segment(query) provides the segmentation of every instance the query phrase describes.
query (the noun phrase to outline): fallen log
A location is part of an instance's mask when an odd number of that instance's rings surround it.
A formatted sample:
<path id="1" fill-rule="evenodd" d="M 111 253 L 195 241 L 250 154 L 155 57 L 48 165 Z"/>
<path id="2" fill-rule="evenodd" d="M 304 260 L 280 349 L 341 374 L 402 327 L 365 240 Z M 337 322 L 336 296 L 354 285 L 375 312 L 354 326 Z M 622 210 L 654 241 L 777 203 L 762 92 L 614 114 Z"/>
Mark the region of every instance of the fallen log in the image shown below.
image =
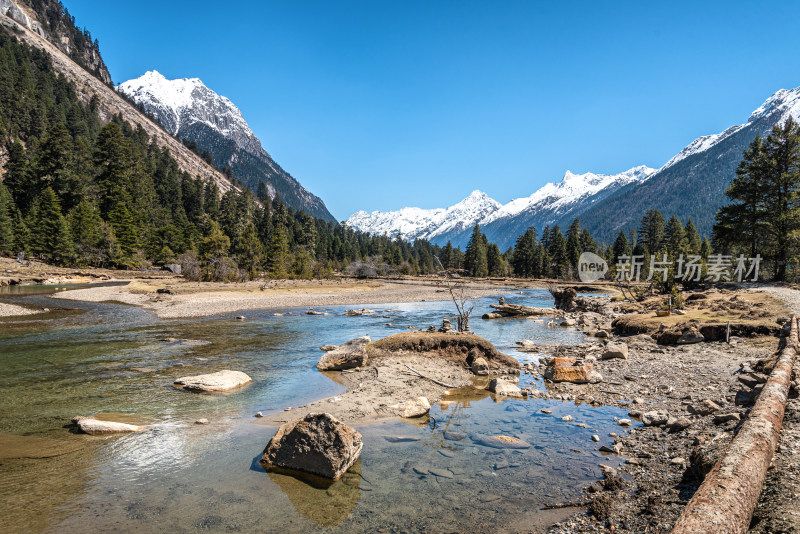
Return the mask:
<path id="1" fill-rule="evenodd" d="M 559 317 L 563 316 L 563 312 L 554 308 L 542 308 L 519 305 L 511 304 L 497 304 L 489 306 L 497 311 L 485 314 L 484 318 L 496 318 L 497 314 L 503 317 L 520 316 L 542 316 Z M 493 317 L 486 317 L 490 315 Z"/>
<path id="2" fill-rule="evenodd" d="M 786 343 L 771 374 L 748 417 L 727 450 L 709 473 L 688 504 L 674 526 L 671 534 L 745 534 L 749 529 L 751 518 L 757 504 L 778 440 L 787 401 L 793 366 L 797 358 L 799 343 L 797 318 L 793 317 Z"/>

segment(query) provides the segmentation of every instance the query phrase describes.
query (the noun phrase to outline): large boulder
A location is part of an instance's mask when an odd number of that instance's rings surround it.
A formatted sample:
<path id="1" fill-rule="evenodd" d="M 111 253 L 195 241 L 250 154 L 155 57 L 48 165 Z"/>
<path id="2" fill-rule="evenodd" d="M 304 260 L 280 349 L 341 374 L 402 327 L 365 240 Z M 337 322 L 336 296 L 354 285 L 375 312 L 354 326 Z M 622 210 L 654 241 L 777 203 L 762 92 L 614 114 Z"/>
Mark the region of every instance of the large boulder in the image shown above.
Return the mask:
<path id="1" fill-rule="evenodd" d="M 474 374 L 480 376 L 487 376 L 489 373 L 489 367 L 488 363 L 485 358 L 481 357 L 476 357 L 472 362 L 471 369 Z"/>
<path id="2" fill-rule="evenodd" d="M 602 375 L 596 371 L 591 363 L 585 362 L 580 362 L 574 358 L 556 357 L 550 360 L 547 365 L 544 372 L 544 378 L 551 381 L 556 382 L 589 383 L 597 383 L 602 381 Z"/>
<path id="3" fill-rule="evenodd" d="M 696 328 L 692 327 L 683 332 L 683 333 L 677 341 L 677 345 L 691 344 L 700 343 L 705 341 L 704 337 Z"/>
<path id="4" fill-rule="evenodd" d="M 183 377 L 175 380 L 174 384 L 182 386 L 185 389 L 193 391 L 214 392 L 223 392 L 238 388 L 252 381 L 252 380 L 246 373 L 239 371 L 224 370 L 209 374 Z"/>
<path id="5" fill-rule="evenodd" d="M 358 459 L 363 447 L 362 437 L 360 433 L 340 421 L 328 413 L 310 413 L 301 419 L 291 422 L 285 423 L 268 443 L 260 461 L 267 469 L 278 468 L 300 471 L 335 480 L 341 477 Z"/>
<path id="6" fill-rule="evenodd" d="M 142 430 L 146 427 L 118 422 L 101 420 L 90 417 L 77 416 L 71 420 L 78 428 L 82 432 L 88 434 L 98 434 L 121 433 L 137 432 Z"/>
<path id="7" fill-rule="evenodd" d="M 366 347 L 371 341 L 370 335 L 365 336 L 351 340 L 339 346 L 333 350 L 327 351 L 321 358 L 315 367 L 321 371 L 333 371 L 350 369 L 366 365 L 368 358 Z"/>

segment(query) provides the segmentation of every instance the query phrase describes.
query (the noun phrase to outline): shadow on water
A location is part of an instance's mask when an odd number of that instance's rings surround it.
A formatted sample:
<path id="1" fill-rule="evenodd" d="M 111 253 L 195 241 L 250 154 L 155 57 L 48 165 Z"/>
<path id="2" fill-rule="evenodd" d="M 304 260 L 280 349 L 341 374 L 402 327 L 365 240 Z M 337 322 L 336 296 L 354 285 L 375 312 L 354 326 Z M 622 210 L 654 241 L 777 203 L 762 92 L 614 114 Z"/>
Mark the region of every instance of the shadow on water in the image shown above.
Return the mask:
<path id="1" fill-rule="evenodd" d="M 359 427 L 365 443 L 358 469 L 326 489 L 287 474 L 265 472 L 257 460 L 276 429 L 250 423 L 255 411 L 274 412 L 340 393 L 344 388 L 315 369 L 321 344 L 340 343 L 368 333 L 375 339 L 403 331 L 440 324 L 443 316 L 453 316 L 451 302 L 365 305 L 377 314 L 345 318 L 343 305 L 324 308 L 332 315 L 308 316 L 301 310 L 287 310 L 281 317 L 265 311 L 245 311 L 246 321 L 234 321 L 231 316 L 161 321 L 140 308 L 116 304 L 80 302 L 81 313 L 23 329 L 0 328 L 0 432 L 81 443 L 80 448 L 57 462 L 39 458 L 14 459 L 0 464 L 0 513 L 13 516 L 24 530 L 77 531 L 98 520 L 118 531 L 225 531 L 360 532 L 378 529 L 428 531 L 445 529 L 463 531 L 524 530 L 544 520 L 541 505 L 577 498 L 582 487 L 600 476 L 597 463 L 615 463 L 596 450 L 610 438 L 594 445 L 590 435 L 621 431 L 612 420 L 625 412 L 615 408 L 598 408 L 561 401 L 498 399 L 484 391 L 460 390 L 432 408 L 431 418 L 409 423 L 401 421 Z M 581 342 L 585 336 L 572 329 L 546 327 L 544 322 L 529 319 L 486 321 L 472 319 L 472 329 L 518 359 L 534 357 L 514 351 L 514 342 L 526 338 L 545 344 Z M 191 394 L 171 386 L 177 377 L 235 368 L 248 373 L 255 381 L 230 395 Z M 72 435 L 62 427 L 74 416 L 102 413 L 152 424 L 147 432 L 111 437 Z M 553 302 L 545 290 L 531 290 L 506 296 L 506 302 L 548 307 Z M 500 449 L 484 446 L 482 436 L 514 436 L 532 445 L 525 449 Z M 15 303 L 46 306 L 64 302 L 36 292 L 3 299 Z M 495 301 L 487 298 L 476 301 L 476 313 Z M 544 386 L 523 375 L 522 385 Z M 567 413 L 575 418 L 572 424 L 560 420 Z M 201 416 L 211 423 L 194 425 Z"/>

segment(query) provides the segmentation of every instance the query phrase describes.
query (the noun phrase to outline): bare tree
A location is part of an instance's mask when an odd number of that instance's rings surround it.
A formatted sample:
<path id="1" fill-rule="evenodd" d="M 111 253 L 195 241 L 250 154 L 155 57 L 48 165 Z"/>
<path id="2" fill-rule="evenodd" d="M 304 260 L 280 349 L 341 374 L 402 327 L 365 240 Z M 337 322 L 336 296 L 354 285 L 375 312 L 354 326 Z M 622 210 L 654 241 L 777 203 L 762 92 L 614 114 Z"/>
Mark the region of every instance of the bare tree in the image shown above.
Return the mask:
<path id="1" fill-rule="evenodd" d="M 474 307 L 467 294 L 465 281 L 454 278 L 451 272 L 443 267 L 441 262 L 438 257 L 434 256 L 436 261 L 442 270 L 440 273 L 444 275 L 444 283 L 447 288 L 456 308 L 458 316 L 457 319 L 457 328 L 458 332 L 469 332 L 469 319 Z"/>

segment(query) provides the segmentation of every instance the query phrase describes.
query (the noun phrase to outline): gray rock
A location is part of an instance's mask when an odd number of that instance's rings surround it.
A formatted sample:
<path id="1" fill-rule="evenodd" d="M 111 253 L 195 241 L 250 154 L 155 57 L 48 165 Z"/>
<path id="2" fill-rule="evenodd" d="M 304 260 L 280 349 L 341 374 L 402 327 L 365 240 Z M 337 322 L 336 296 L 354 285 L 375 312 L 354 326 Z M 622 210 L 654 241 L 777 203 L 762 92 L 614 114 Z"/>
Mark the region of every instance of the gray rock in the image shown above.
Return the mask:
<path id="1" fill-rule="evenodd" d="M 497 435 L 495 436 L 475 436 L 471 439 L 479 444 L 487 447 L 501 449 L 526 449 L 531 447 L 531 445 L 523 440 L 509 436 Z"/>
<path id="2" fill-rule="evenodd" d="M 506 396 L 521 397 L 522 393 L 520 389 L 516 384 L 504 377 L 498 377 L 492 379 L 489 384 L 488 389 L 492 392 L 499 396 Z"/>
<path id="3" fill-rule="evenodd" d="M 247 374 L 240 371 L 223 370 L 218 372 L 202 375 L 190 376 L 178 378 L 174 383 L 181 386 L 185 389 L 193 391 L 212 392 L 223 392 L 238 388 L 252 381 L 252 380 Z"/>
<path id="4" fill-rule="evenodd" d="M 445 431 L 443 437 L 444 435 L 444 439 L 452 441 L 460 441 L 466 438 L 467 436 L 466 434 L 457 432 L 449 431 Z"/>
<path id="5" fill-rule="evenodd" d="M 195 421 L 195 424 L 203 425 L 207 425 L 209 424 L 209 420 L 205 418 L 202 418 Z"/>
<path id="6" fill-rule="evenodd" d="M 487 376 L 489 373 L 489 367 L 488 363 L 485 358 L 481 357 L 476 357 L 473 361 L 471 368 L 472 372 L 476 375 L 481 376 Z"/>
<path id="7" fill-rule="evenodd" d="M 693 404 L 689 406 L 689 411 L 692 413 L 703 416 L 708 415 L 717 411 L 721 409 L 719 405 L 713 401 L 709 399 L 705 399 L 697 403 Z"/>
<path id="8" fill-rule="evenodd" d="M 591 438 L 593 442 L 599 442 L 600 440 L 600 439 L 599 435 L 595 434 L 596 435 L 592 435 Z"/>
<path id="9" fill-rule="evenodd" d="M 353 465 L 359 457 L 363 447 L 362 437 L 360 433 L 326 413 L 310 413 L 301 419 L 283 424 L 265 448 L 261 461 L 267 468 L 283 468 L 305 472 L 336 480 Z"/>
<path id="10" fill-rule="evenodd" d="M 363 313 L 361 311 L 357 310 L 346 310 L 344 313 L 345 316 L 361 316 Z"/>
<path id="11" fill-rule="evenodd" d="M 623 343 L 609 343 L 605 348 L 602 354 L 601 359 L 627 359 L 628 355 L 628 346 Z"/>
<path id="12" fill-rule="evenodd" d="M 693 344 L 698 343 L 706 341 L 704 337 L 696 328 L 690 328 L 681 335 L 677 342 L 678 345 Z"/>
<path id="13" fill-rule="evenodd" d="M 100 420 L 90 417 L 77 416 L 71 420 L 76 424 L 80 431 L 87 434 L 129 433 L 144 430 L 145 427 L 118 422 Z"/>
<path id="14" fill-rule="evenodd" d="M 741 415 L 735 411 L 730 413 L 716 414 L 714 417 L 714 422 L 719 424 L 723 424 L 732 421 L 739 422 L 741 419 Z"/>
<path id="15" fill-rule="evenodd" d="M 398 415 L 404 418 L 414 418 L 423 416 L 429 413 L 431 405 L 425 396 L 421 396 L 398 404 L 395 404 L 390 407 L 395 410 Z"/>
<path id="16" fill-rule="evenodd" d="M 642 414 L 642 423 L 646 426 L 660 426 L 666 424 L 669 417 L 667 413 L 659 411 L 650 411 Z"/>
<path id="17" fill-rule="evenodd" d="M 351 340 L 339 346 L 333 350 L 327 351 L 317 363 L 316 368 L 321 371 L 330 371 L 350 369 L 366 365 L 368 358 L 366 347 L 371 341 L 370 335 L 365 336 Z"/>
<path id="18" fill-rule="evenodd" d="M 667 424 L 667 428 L 672 432 L 678 432 L 682 431 L 691 426 L 692 423 L 690 419 L 686 417 L 679 417 L 677 418 L 671 417 Z"/>
<path id="19" fill-rule="evenodd" d="M 327 344 L 320 347 L 320 350 L 324 352 L 329 352 L 339 347 L 336 345 L 331 344 Z"/>

